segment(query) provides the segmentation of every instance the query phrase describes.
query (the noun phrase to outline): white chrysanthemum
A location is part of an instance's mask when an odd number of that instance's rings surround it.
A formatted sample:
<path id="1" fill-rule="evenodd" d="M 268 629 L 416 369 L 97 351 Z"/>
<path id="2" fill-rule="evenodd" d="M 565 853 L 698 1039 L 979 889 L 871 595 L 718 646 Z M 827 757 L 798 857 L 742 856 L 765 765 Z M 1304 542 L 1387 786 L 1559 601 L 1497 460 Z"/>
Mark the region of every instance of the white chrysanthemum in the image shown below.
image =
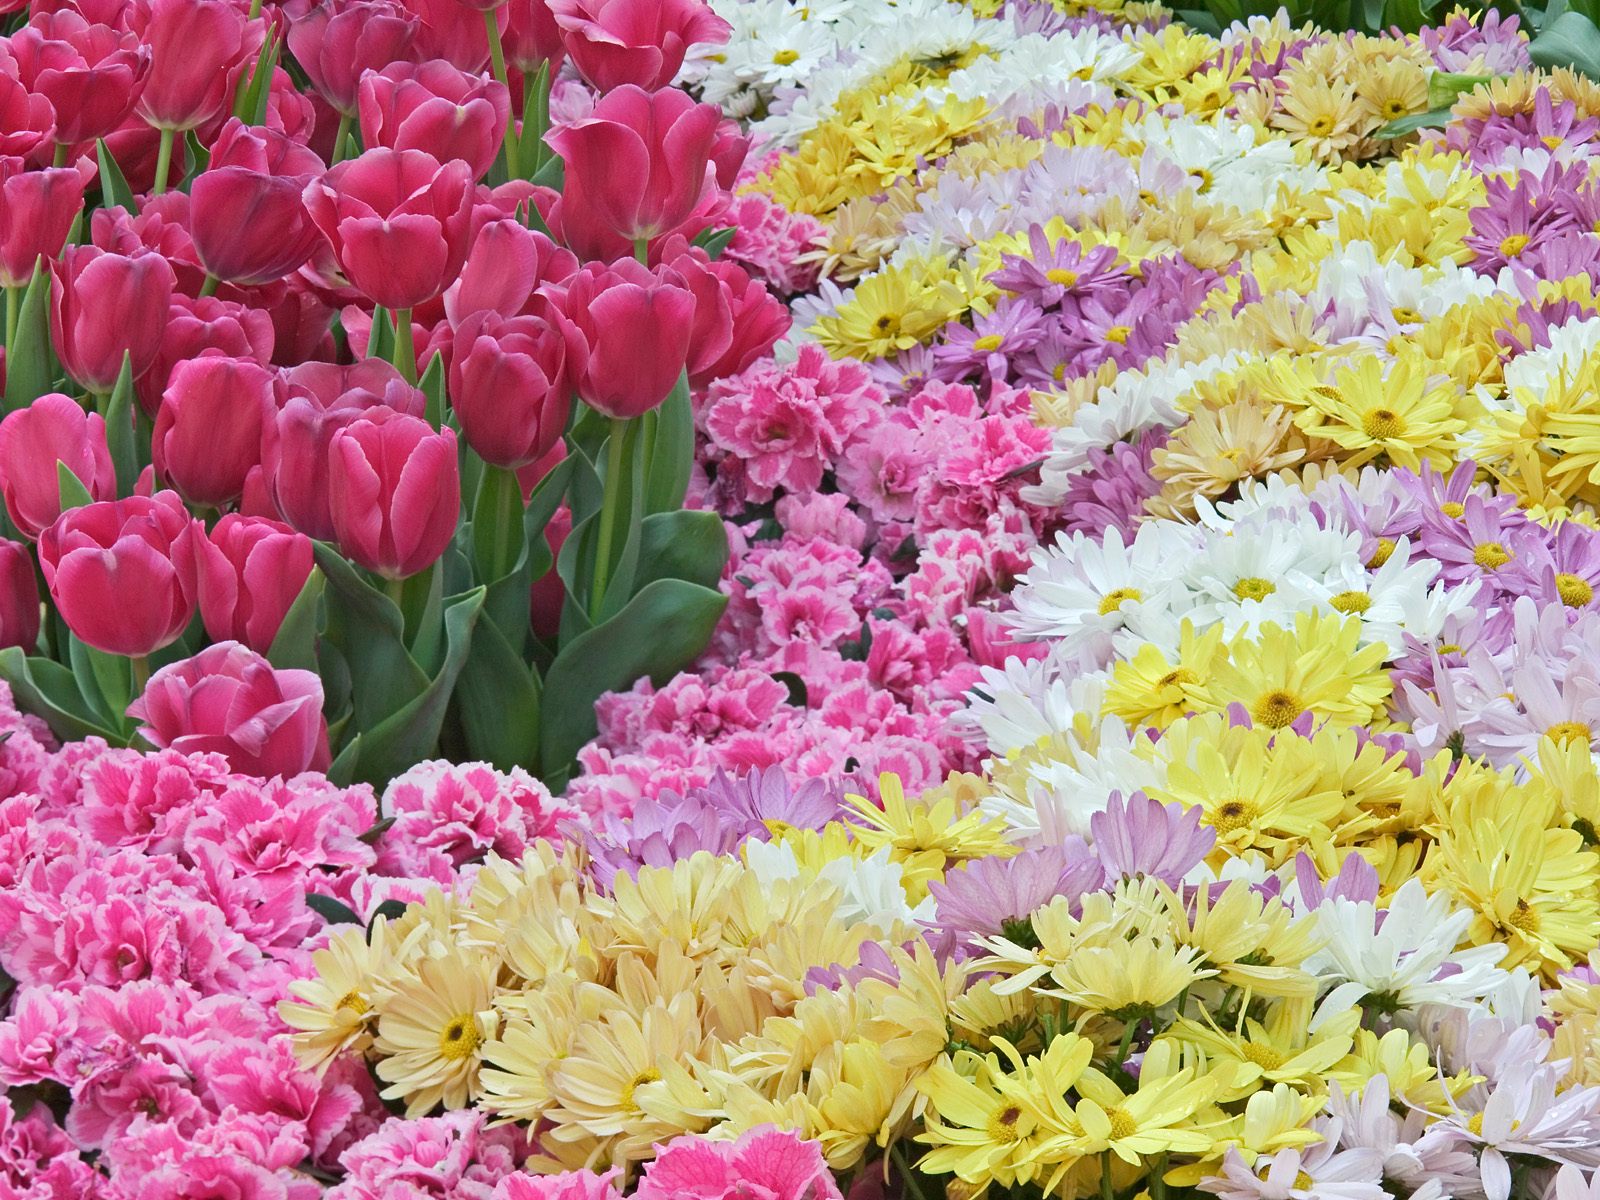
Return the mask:
<path id="1" fill-rule="evenodd" d="M 1360 570 L 1359 537 L 1340 528 L 1323 528 L 1308 511 L 1290 516 L 1265 517 L 1259 514 L 1235 524 L 1231 532 L 1211 532 L 1198 554 L 1186 564 L 1183 580 L 1196 599 L 1193 608 L 1185 614 L 1201 629 L 1220 622 L 1227 636 L 1271 622 L 1292 626 L 1295 614 L 1317 607 L 1344 572 Z"/>
<path id="2" fill-rule="evenodd" d="M 980 681 L 970 690 L 968 707 L 952 721 L 956 728 L 974 741 L 981 741 L 991 753 L 1002 756 L 1015 748 L 1028 746 L 1071 727 L 1074 715 L 1081 712 L 1099 713 L 1104 692 L 1099 680 L 1077 673 L 1068 677 L 1053 658 L 1042 660 L 1008 659 L 1002 668 L 982 667 Z"/>
<path id="3" fill-rule="evenodd" d="M 1076 751 L 1070 758 L 1054 756 L 1037 764 L 1030 770 L 1029 795 L 1031 814 L 1018 805 L 1006 806 L 983 804 L 989 812 L 1006 807 L 1005 815 L 1019 840 L 1031 845 L 1061 845 L 1072 837 L 1088 837 L 1092 815 L 1107 809 L 1113 791 L 1126 796 L 1135 791 L 1150 791 L 1166 785 L 1167 767 L 1165 760 L 1141 754 L 1135 748 L 1135 739 L 1144 735 L 1132 733 L 1120 719 L 1110 716 L 1098 724 L 1095 748 Z"/>
<path id="4" fill-rule="evenodd" d="M 819 871 L 819 878 L 836 886 L 842 895 L 835 916 L 847 926 L 865 922 L 874 925 L 888 935 L 899 924 L 933 919 L 935 903 L 931 895 L 915 908 L 908 904 L 903 882 L 903 866 L 889 858 L 893 847 L 883 846 L 866 858 L 845 857 L 830 861 Z"/>

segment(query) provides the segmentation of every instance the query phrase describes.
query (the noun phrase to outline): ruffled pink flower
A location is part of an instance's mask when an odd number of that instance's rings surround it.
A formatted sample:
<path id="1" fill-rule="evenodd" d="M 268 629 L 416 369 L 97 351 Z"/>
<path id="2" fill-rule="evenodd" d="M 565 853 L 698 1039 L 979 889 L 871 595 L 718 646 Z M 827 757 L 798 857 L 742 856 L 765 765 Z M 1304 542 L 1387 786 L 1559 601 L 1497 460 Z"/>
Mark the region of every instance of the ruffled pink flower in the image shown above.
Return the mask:
<path id="1" fill-rule="evenodd" d="M 636 1200 L 679 1200 L 690 1195 L 699 1200 L 739 1200 L 752 1195 L 779 1197 L 789 1200 L 843 1200 L 817 1144 L 802 1139 L 792 1131 L 763 1127 L 748 1131 L 735 1142 L 718 1142 L 695 1136 L 680 1137 L 658 1149 L 655 1159 L 647 1164 L 635 1194 Z"/>

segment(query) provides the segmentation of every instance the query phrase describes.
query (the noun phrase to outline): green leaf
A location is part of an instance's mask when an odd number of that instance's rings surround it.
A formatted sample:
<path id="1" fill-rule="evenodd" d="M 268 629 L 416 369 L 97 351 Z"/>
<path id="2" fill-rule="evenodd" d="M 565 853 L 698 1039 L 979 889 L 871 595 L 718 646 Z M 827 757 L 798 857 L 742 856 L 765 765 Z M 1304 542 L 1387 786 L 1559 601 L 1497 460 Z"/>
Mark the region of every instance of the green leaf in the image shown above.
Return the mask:
<path id="1" fill-rule="evenodd" d="M 188 165 L 180 190 L 188 193 L 195 178 L 206 170 L 209 164 L 210 150 L 201 142 L 195 130 L 188 130 L 184 136 L 184 143 Z"/>
<path id="2" fill-rule="evenodd" d="M 380 786 L 416 763 L 433 756 L 453 690 L 465 664 L 484 600 L 484 589 L 480 587 L 450 601 L 443 612 L 447 646 L 443 666 L 418 695 L 376 726 L 363 730 L 354 778 Z"/>
<path id="3" fill-rule="evenodd" d="M 91 709 L 103 717 L 110 728 L 127 731 L 117 739 L 125 743 L 133 728 L 125 712 L 133 697 L 134 685 L 130 663 L 127 658 L 97 650 L 69 632 L 68 636 L 69 658 L 80 692 Z"/>
<path id="4" fill-rule="evenodd" d="M 21 648 L 10 647 L 0 650 L 0 675 L 10 686 L 17 703 L 22 709 L 43 719 L 58 738 L 65 741 L 97 736 L 114 743 L 120 742 L 120 735 L 95 714 L 85 701 L 71 669 L 51 659 L 25 656 Z"/>
<path id="5" fill-rule="evenodd" d="M 1428 80 L 1428 105 L 1431 110 L 1449 109 L 1462 94 L 1469 93 L 1481 86 L 1492 82 L 1494 76 L 1436 72 Z"/>
<path id="6" fill-rule="evenodd" d="M 332 897 L 316 893 L 307 893 L 305 899 L 307 906 L 319 915 L 330 925 L 343 924 L 354 924 L 360 926 L 364 924 L 358 914 L 340 901 Z"/>
<path id="7" fill-rule="evenodd" d="M 808 689 L 804 681 L 797 673 L 788 671 L 772 672 L 772 678 L 776 681 L 782 683 L 788 690 L 788 702 L 795 707 L 804 708 L 808 707 Z"/>
<path id="8" fill-rule="evenodd" d="M 1569 10 L 1544 25 L 1529 45 L 1528 52 L 1535 64 L 1544 68 L 1571 67 L 1592 78 L 1600 78 L 1600 30 L 1595 23 L 1576 11 Z"/>
<path id="9" fill-rule="evenodd" d="M 705 250 L 711 259 L 718 259 L 736 235 L 738 231 L 737 227 L 725 227 L 721 228 L 707 228 L 695 237 L 692 244 Z"/>
<path id="10" fill-rule="evenodd" d="M 638 589 L 657 579 L 677 578 L 711 589 L 716 587 L 728 559 L 729 550 L 725 524 L 715 512 L 679 510 L 645 517 L 641 526 L 641 545 L 635 583 Z"/>
<path id="11" fill-rule="evenodd" d="M 375 907 L 371 920 L 368 924 L 368 930 L 369 936 L 373 926 L 380 917 L 389 922 L 404 916 L 408 909 L 408 905 L 404 902 L 396 899 L 389 899 L 383 901 Z"/>
<path id="12" fill-rule="evenodd" d="M 526 556 L 525 513 L 522 501 L 521 486 L 514 471 L 486 462 L 482 467 L 472 513 L 471 528 L 472 551 L 476 576 L 483 584 L 492 584 L 514 572 Z"/>
<path id="13" fill-rule="evenodd" d="M 559 192 L 564 189 L 564 161 L 557 155 L 552 155 L 535 174 L 531 182 L 537 186 L 548 187 Z"/>
<path id="14" fill-rule="evenodd" d="M 693 661 L 707 643 L 728 599 L 717 591 L 680 580 L 658 580 L 645 586 L 616 616 L 577 637 L 562 649 L 545 677 L 541 729 L 541 762 L 546 780 L 553 787 L 566 778 L 578 750 L 596 733 L 595 703 L 604 692 L 625 690 L 646 675 L 659 686 Z"/>
<path id="15" fill-rule="evenodd" d="M 355 771 L 359 757 L 362 735 L 357 731 L 334 759 L 326 775 L 331 783 L 339 787 L 347 787 L 355 782 Z M 330 738 L 334 735 L 330 729 Z"/>
<path id="16" fill-rule="evenodd" d="M 537 775 L 539 767 L 541 704 L 540 680 L 493 620 L 481 620 L 473 633 L 470 655 L 456 686 L 455 700 L 465 738 L 474 758 L 489 762 L 502 771 L 518 765 Z M 523 622 L 526 626 L 527 588 L 521 588 Z"/>
<path id="17" fill-rule="evenodd" d="M 446 412 L 446 383 L 443 357 L 441 352 L 435 351 L 418 384 L 426 398 L 425 416 L 432 428 L 437 432 L 444 426 Z"/>
<path id="18" fill-rule="evenodd" d="M 248 125 L 260 125 L 264 123 L 271 82 L 281 46 L 276 28 L 270 27 L 249 77 L 241 79 L 232 113 Z"/>
<path id="19" fill-rule="evenodd" d="M 1448 124 L 1451 110 L 1447 107 L 1423 113 L 1410 115 L 1385 124 L 1376 130 L 1372 136 L 1382 139 L 1403 137 L 1424 128 L 1443 128 Z"/>
<path id="20" fill-rule="evenodd" d="M 58 488 L 60 507 L 62 512 L 94 503 L 92 496 L 82 482 L 64 461 L 57 459 Z"/>
<path id="21" fill-rule="evenodd" d="M 652 415 L 656 418 L 648 463 L 644 512 L 662 513 L 681 509 L 692 471 L 694 454 L 694 428 L 692 406 L 686 373 L 680 373 L 679 379 L 666 399 Z"/>
<path id="22" fill-rule="evenodd" d="M 364 832 L 357 836 L 357 840 L 368 845 L 375 845 L 379 840 L 395 823 L 395 817 L 385 817 L 378 820 Z"/>
<path id="23" fill-rule="evenodd" d="M 388 596 L 365 581 L 334 547 L 319 542 L 315 544 L 316 560 L 326 579 L 327 626 L 323 635 L 337 645 L 350 669 L 355 730 L 362 733 L 372 729 L 422 693 L 428 685 L 428 679 L 409 654 L 404 643 L 402 614 Z"/>
<path id="24" fill-rule="evenodd" d="M 373 311 L 366 357 L 381 359 L 391 363 L 395 355 L 395 329 L 391 314 L 382 306 L 376 306 Z"/>
<path id="25" fill-rule="evenodd" d="M 303 587 L 290 606 L 268 650 L 267 657 L 272 666 L 278 669 L 293 669 L 318 670 L 316 639 L 320 603 L 324 588 L 324 574 L 314 566 Z"/>
<path id="26" fill-rule="evenodd" d="M 107 441 L 115 471 L 119 496 L 132 496 L 140 472 L 134 434 L 133 392 L 134 388 L 130 353 L 125 351 L 123 362 L 104 412 Z"/>
<path id="27" fill-rule="evenodd" d="M 131 215 L 136 215 L 138 210 L 134 195 L 113 155 L 103 138 L 97 141 L 97 155 L 102 207 L 122 207 Z"/>
<path id="28" fill-rule="evenodd" d="M 48 316 L 50 289 L 50 273 L 40 263 L 23 295 L 14 344 L 7 347 L 6 356 L 5 410 L 9 412 L 26 406 L 39 397 L 53 390 L 57 369 L 50 339 Z"/>

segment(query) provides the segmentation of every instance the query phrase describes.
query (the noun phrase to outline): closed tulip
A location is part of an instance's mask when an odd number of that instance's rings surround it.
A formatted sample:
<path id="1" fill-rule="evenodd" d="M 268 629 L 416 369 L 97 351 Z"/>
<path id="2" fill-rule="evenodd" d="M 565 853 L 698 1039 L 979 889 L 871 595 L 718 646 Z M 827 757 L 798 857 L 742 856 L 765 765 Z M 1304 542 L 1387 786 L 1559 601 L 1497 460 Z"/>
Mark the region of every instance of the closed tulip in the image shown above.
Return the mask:
<path id="1" fill-rule="evenodd" d="M 590 350 L 583 368 L 575 377 L 576 391 L 591 406 L 609 417 L 624 419 L 636 417 L 660 404 L 670 392 L 687 361 L 695 315 L 695 299 L 676 274 L 665 269 L 649 270 L 629 258 L 609 265 L 591 264 L 552 291 L 562 311 L 577 326 Z"/>
<path id="2" fill-rule="evenodd" d="M 130 355 L 135 379 L 152 365 L 160 348 L 174 286 L 174 272 L 164 257 L 154 252 L 140 251 L 127 255 L 106 252 L 94 246 L 72 246 L 53 267 L 50 319 L 52 342 L 68 375 L 91 392 L 109 394 L 121 369 L 125 353 Z"/>
<path id="3" fill-rule="evenodd" d="M 714 177 L 707 174 L 721 118 L 716 106 L 696 103 L 685 91 L 673 89 L 650 93 L 629 84 L 605 95 L 596 105 L 590 117 L 550 133 L 547 140 L 566 163 L 567 186 L 576 190 L 595 217 L 628 241 L 653 238 L 677 226 L 691 214 Z"/>
<path id="4" fill-rule="evenodd" d="M 208 168 L 194 179 L 191 189 L 191 234 L 197 254 L 209 275 L 242 286 L 257 286 L 277 280 L 299 268 L 310 256 L 321 238 L 302 201 L 305 186 L 323 170 L 322 162 L 313 151 L 268 128 L 247 126 L 234 117 L 225 125 L 214 147 Z"/>
<path id="5" fill-rule="evenodd" d="M 37 646 L 41 622 L 41 608 L 32 556 L 26 544 L 0 539 L 0 648 L 18 647 L 31 653 Z"/>
<path id="6" fill-rule="evenodd" d="M 477 311 L 492 310 L 506 317 L 522 312 L 535 288 L 545 282 L 560 282 L 578 271 L 578 260 L 572 252 L 556 245 L 543 234 L 531 230 L 512 217 L 486 222 L 476 235 L 460 276 L 444 297 L 444 307 L 451 326 L 457 326 Z"/>
<path id="7" fill-rule="evenodd" d="M 548 0 L 510 0 L 506 5 L 507 24 L 502 36 L 503 52 L 508 66 L 525 74 L 536 72 L 542 64 L 549 63 L 552 78 L 561 65 L 565 55 L 563 34 L 550 9 Z"/>
<path id="8" fill-rule="evenodd" d="M 388 410 L 376 410 L 339 430 L 332 439 L 329 455 L 329 490 L 335 537 L 342 552 L 364 568 L 391 579 L 407 578 L 429 567 L 444 553 L 454 534 L 460 508 L 460 482 L 455 432 L 448 428 L 436 433 L 425 420 Z"/>
<path id="9" fill-rule="evenodd" d="M 0 156 L 30 157 L 42 149 L 52 147 L 56 126 L 56 117 L 50 101 L 42 94 L 29 91 L 20 81 L 0 69 Z"/>
<path id="10" fill-rule="evenodd" d="M 337 166 L 305 188 L 304 199 L 312 219 L 327 240 L 348 281 L 373 301 L 392 310 L 408 309 L 439 296 L 459 275 L 470 239 L 473 190 L 470 166 L 456 159 L 442 164 L 425 151 L 379 147 Z"/>
<path id="11" fill-rule="evenodd" d="M 563 435 L 570 410 L 569 370 L 580 370 L 587 350 L 572 324 L 552 311 L 548 320 L 538 316 L 502 317 L 486 310 L 471 317 L 456 331 L 451 362 L 449 392 L 453 409 L 468 443 L 479 456 L 493 465 L 514 470 L 544 456 Z"/>
<path id="12" fill-rule="evenodd" d="M 425 151 L 441 161 L 461 159 L 471 167 L 474 180 L 483 176 L 493 163 L 503 141 L 511 112 L 508 88 L 491 78 L 465 72 L 440 59 L 419 64 L 397 63 L 361 78 L 358 101 L 363 145 Z"/>
<path id="13" fill-rule="evenodd" d="M 630 83 L 651 90 L 667 87 L 680 69 L 689 46 L 706 43 L 726 43 L 733 28 L 701 0 L 548 0 L 551 13 L 564 34 L 567 54 L 581 75 L 603 93 Z"/>
<path id="14" fill-rule="evenodd" d="M 231 301 L 208 297 L 193 298 L 175 294 L 168 310 L 168 322 L 154 363 L 136 382 L 135 395 L 141 407 L 153 420 L 159 411 L 161 398 L 176 365 L 209 353 L 247 359 L 265 365 L 271 362 L 275 345 L 275 331 L 271 314 Z"/>
<path id="15" fill-rule="evenodd" d="M 353 117 L 357 111 L 359 78 L 368 70 L 380 70 L 392 62 L 414 58 L 412 48 L 421 22 L 402 5 L 386 0 L 286 0 L 281 9 L 289 21 L 287 46 L 317 92 L 342 116 Z"/>
<path id="16" fill-rule="evenodd" d="M 0 286 L 17 287 L 29 283 L 39 259 L 53 260 L 61 251 L 73 222 L 82 208 L 85 186 L 79 172 L 65 168 L 9 173 L 0 165 L 0 253 Z"/>
<path id="17" fill-rule="evenodd" d="M 251 360 L 210 354 L 176 364 L 165 390 L 155 422 L 152 442 L 153 462 L 157 475 L 195 504 L 218 508 L 240 497 L 249 471 L 260 463 L 264 431 L 272 426 L 277 411 L 274 374 Z"/>
<path id="18" fill-rule="evenodd" d="M 95 500 L 115 499 L 117 486 L 103 420 L 99 414 L 86 412 L 74 399 L 58 393 L 49 393 L 0 420 L 0 492 L 12 522 L 28 539 L 35 539 L 61 515 L 58 463 L 65 464 Z"/>
<path id="19" fill-rule="evenodd" d="M 233 4 L 216 0 L 151 0 L 142 40 L 151 53 L 150 69 L 135 110 L 153 128 L 168 130 L 191 130 L 214 118 L 232 99 L 233 73 L 244 58 L 258 53 L 264 32 L 263 22 L 249 22 L 244 12 Z"/>
<path id="20" fill-rule="evenodd" d="M 52 105 L 56 118 L 55 141 L 69 147 L 110 134 L 129 116 L 140 96 L 150 67 L 150 53 L 135 33 L 89 22 L 79 12 L 65 10 L 38 14 L 0 46 L 0 73 L 13 74 L 29 91 L 45 96 Z M 14 69 L 5 68 L 4 59 L 9 59 Z"/>
<path id="21" fill-rule="evenodd" d="M 315 564 L 311 539 L 278 521 L 232 513 L 222 517 L 207 535 L 185 539 L 177 556 L 182 576 L 195 599 L 208 636 L 217 641 L 236 640 L 263 654 L 268 652 L 290 607 L 300 594 Z"/>
<path id="22" fill-rule="evenodd" d="M 141 735 L 153 745 L 187 754 L 220 753 L 235 772 L 262 777 L 290 776 L 329 766 L 328 732 L 322 713 L 324 694 L 320 678 L 311 670 L 275 669 L 263 656 L 236 642 L 220 642 L 191 657 L 161 668 L 151 677 L 141 697 L 129 706 L 128 714 L 141 722 Z"/>
<path id="23" fill-rule="evenodd" d="M 165 490 L 157 494 L 96 503 L 67 511 L 39 537 L 39 558 L 50 596 L 72 632 L 91 647 L 114 654 L 141 658 L 176 641 L 194 614 L 194 603 L 182 586 L 173 557 L 174 545 L 195 526 L 177 493 Z"/>

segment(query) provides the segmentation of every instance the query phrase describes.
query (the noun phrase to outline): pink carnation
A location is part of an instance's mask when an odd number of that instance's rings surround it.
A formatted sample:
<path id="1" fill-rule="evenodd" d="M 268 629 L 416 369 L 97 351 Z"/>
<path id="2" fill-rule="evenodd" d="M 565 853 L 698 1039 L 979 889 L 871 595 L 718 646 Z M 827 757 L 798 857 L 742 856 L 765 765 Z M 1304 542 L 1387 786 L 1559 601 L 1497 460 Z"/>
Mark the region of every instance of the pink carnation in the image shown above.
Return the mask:
<path id="1" fill-rule="evenodd" d="M 601 1175 L 592 1171 L 577 1171 L 548 1175 L 517 1174 L 506 1177 L 497 1185 L 491 1200 L 622 1200 L 616 1185 L 620 1172 L 620 1168 L 612 1168 Z"/>
<path id="2" fill-rule="evenodd" d="M 736 233 L 724 252 L 725 257 L 744 266 L 779 292 L 792 294 L 811 290 L 819 275 L 820 261 L 809 256 L 826 237 L 826 228 L 811 215 L 792 212 L 760 193 L 735 195 L 723 219 L 736 227 Z"/>
<path id="3" fill-rule="evenodd" d="M 645 1166 L 643 1177 L 634 1194 L 636 1200 L 680 1200 L 691 1195 L 698 1200 L 742 1200 L 753 1195 L 790 1200 L 841 1200 L 841 1193 L 816 1143 L 804 1140 L 791 1131 L 763 1127 L 746 1132 L 735 1142 L 718 1142 L 695 1136 L 680 1137 L 658 1149 L 656 1158 Z"/>

